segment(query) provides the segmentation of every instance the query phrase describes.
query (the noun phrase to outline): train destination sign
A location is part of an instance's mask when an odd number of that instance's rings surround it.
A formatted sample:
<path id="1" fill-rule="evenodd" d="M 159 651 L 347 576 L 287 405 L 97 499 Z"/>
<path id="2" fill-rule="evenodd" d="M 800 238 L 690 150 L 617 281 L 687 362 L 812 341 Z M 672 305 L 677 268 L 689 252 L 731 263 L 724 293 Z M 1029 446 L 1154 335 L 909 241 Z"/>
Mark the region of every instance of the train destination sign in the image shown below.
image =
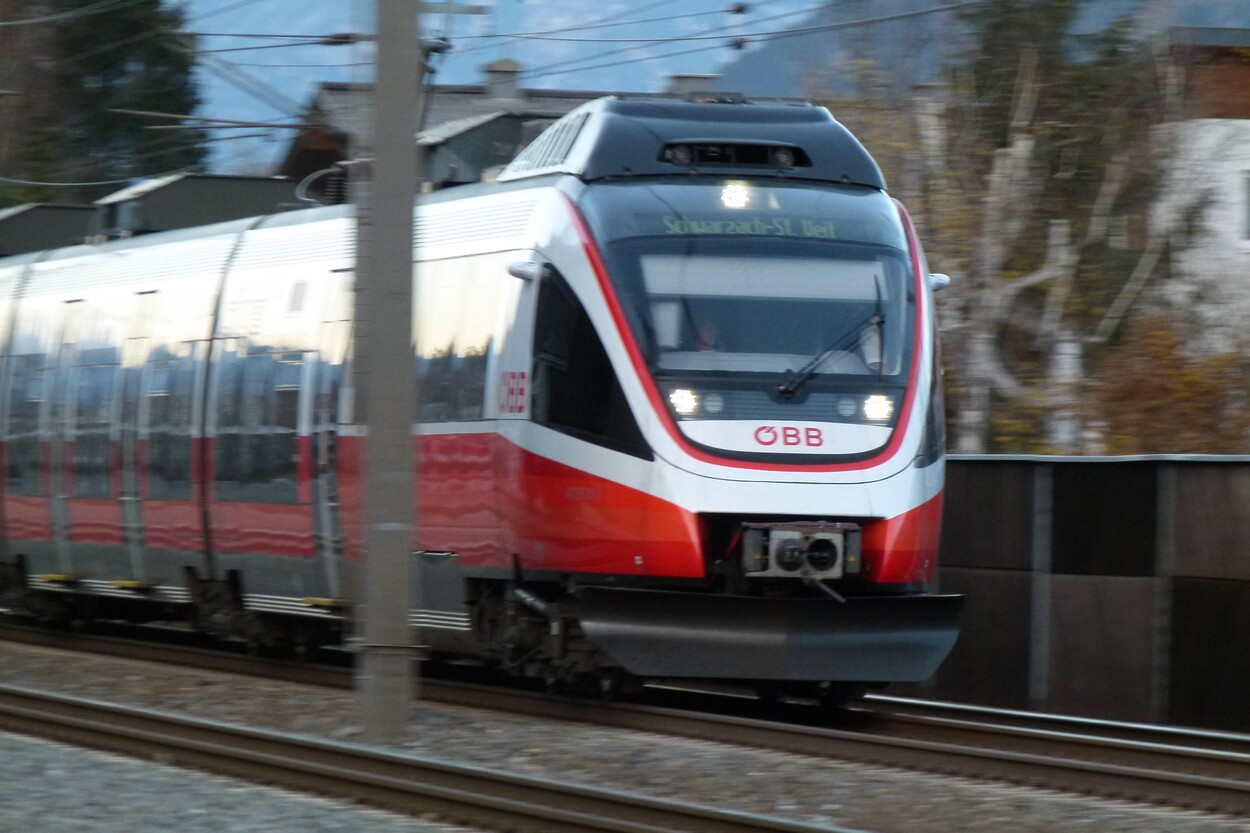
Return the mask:
<path id="1" fill-rule="evenodd" d="M 661 218 L 665 235 L 733 235 L 834 240 L 838 238 L 834 222 L 830 220 L 794 217 L 757 216 L 744 216 L 736 215 L 732 218 L 702 218 L 664 214 Z"/>

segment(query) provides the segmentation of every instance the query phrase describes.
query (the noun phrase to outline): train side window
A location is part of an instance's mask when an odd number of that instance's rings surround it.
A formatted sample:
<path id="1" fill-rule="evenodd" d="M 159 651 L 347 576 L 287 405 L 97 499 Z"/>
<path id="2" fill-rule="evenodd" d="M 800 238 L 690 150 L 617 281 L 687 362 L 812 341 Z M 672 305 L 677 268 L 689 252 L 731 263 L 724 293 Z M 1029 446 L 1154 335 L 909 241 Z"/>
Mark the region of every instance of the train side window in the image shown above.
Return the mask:
<path id="1" fill-rule="evenodd" d="M 149 363 L 146 396 L 146 441 L 143 454 L 148 477 L 146 497 L 157 500 L 184 500 L 192 498 L 192 409 L 195 363 L 188 357 Z"/>
<path id="2" fill-rule="evenodd" d="M 114 350 L 89 350 L 80 352 L 79 359 L 83 363 L 74 369 L 72 447 L 73 495 L 79 498 L 112 498 L 110 438 L 118 366 Z M 106 354 L 98 356 L 88 355 L 94 353 Z"/>
<path id="3" fill-rule="evenodd" d="M 46 357 L 42 354 L 23 354 L 11 356 L 8 363 L 10 392 L 9 397 L 6 482 L 8 492 L 13 495 L 34 496 L 43 494 L 39 426 L 46 390 Z"/>
<path id="4" fill-rule="evenodd" d="M 482 256 L 421 263 L 418 269 L 416 340 L 415 346 L 419 387 L 419 422 L 444 422 L 482 419 L 484 411 L 486 366 L 492 347 L 495 313 L 501 277 L 488 268 L 494 262 Z"/>
<path id="5" fill-rule="evenodd" d="M 627 402 L 603 345 L 587 313 L 563 278 L 548 266 L 540 286 L 535 325 L 531 412 L 535 422 L 606 447 L 646 459 L 651 456 Z"/>
<path id="6" fill-rule="evenodd" d="M 216 496 L 219 500 L 270 503 L 296 503 L 298 499 L 296 435 L 303 353 L 249 352 L 245 357 L 229 351 L 220 359 L 218 371 L 217 429 L 214 460 Z"/>

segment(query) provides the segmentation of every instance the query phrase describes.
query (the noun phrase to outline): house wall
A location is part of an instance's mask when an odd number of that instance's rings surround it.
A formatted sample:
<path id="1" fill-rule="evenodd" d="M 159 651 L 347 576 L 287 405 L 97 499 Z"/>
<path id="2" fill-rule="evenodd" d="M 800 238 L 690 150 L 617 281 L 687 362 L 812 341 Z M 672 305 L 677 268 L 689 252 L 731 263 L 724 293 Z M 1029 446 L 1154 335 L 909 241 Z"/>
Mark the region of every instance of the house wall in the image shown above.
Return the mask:
<path id="1" fill-rule="evenodd" d="M 1188 81 L 1191 115 L 1197 117 L 1223 119 L 1250 119 L 1250 96 L 1246 95 L 1250 87 L 1250 61 L 1243 59 L 1230 60 L 1217 60 L 1195 65 L 1188 70 Z"/>

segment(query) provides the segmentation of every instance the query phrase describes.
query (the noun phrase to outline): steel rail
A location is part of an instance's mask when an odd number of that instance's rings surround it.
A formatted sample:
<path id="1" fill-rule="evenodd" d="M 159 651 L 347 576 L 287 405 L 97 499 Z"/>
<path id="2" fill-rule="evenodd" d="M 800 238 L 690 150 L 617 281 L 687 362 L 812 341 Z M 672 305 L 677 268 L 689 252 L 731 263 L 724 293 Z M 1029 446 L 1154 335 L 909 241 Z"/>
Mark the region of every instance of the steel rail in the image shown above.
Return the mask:
<path id="1" fill-rule="evenodd" d="M 780 719 L 729 713 L 737 707 L 758 713 L 758 704 L 723 698 L 718 707 L 705 699 L 691 701 L 695 708 L 611 703 L 549 696 L 504 688 L 434 680 L 427 675 L 422 684 L 425 699 L 559 720 L 569 720 L 848 761 L 923 770 L 1144 802 L 1250 816 L 1250 736 L 1012 711 L 884 697 L 871 698 L 831 726 L 811 725 L 815 712 L 797 707 Z M 350 687 L 350 670 L 268 660 L 122 640 L 92 640 L 97 649 L 128 656 L 300 682 Z M 69 649 L 80 644 L 76 635 L 0 627 L 0 637 Z"/>
<path id="2" fill-rule="evenodd" d="M 664 831 L 701 831 L 705 833 L 831 833 L 835 828 L 639 795 L 621 791 L 566 783 L 362 746 L 149 711 L 11 686 L 0 686 L 0 729 L 128 754 L 307 792 L 333 796 L 407 814 L 434 814 L 458 824 L 537 833 L 660 833 Z"/>

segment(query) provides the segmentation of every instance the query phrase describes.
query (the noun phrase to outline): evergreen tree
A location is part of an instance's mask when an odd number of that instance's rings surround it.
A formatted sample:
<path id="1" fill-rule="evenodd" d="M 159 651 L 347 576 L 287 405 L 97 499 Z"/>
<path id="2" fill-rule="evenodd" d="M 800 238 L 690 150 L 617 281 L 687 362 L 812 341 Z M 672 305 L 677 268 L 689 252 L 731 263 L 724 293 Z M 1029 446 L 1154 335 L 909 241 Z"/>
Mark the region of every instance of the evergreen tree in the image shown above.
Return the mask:
<path id="1" fill-rule="evenodd" d="M 54 109 L 45 127 L 28 126 L 16 143 L 26 148 L 24 178 L 71 182 L 92 182 L 127 179 L 194 166 L 204 161 L 206 136 L 202 130 L 147 130 L 146 125 L 171 123 L 112 112 L 121 109 L 191 115 L 200 103 L 193 73 L 194 49 L 179 32 L 184 20 L 182 10 L 167 0 L 130 0 L 102 6 L 98 0 L 58 0 L 52 3 L 22 2 L 28 17 L 47 16 L 53 19 L 36 25 L 50 28 L 49 47 L 53 65 Z M 56 189 L 60 201 L 88 201 L 117 189 L 116 185 Z M 32 194 L 30 188 L 9 190 L 8 201 Z M 46 199 L 47 188 L 33 192 Z M 0 129 L 23 129 L 12 125 Z"/>

